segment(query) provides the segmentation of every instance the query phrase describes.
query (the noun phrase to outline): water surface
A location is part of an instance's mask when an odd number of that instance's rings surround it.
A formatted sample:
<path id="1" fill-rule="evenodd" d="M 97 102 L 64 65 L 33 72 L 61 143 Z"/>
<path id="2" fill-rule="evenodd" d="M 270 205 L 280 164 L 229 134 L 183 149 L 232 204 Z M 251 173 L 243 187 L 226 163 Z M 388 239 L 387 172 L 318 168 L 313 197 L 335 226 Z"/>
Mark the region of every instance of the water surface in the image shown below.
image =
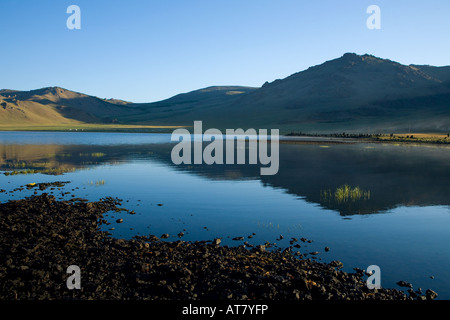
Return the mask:
<path id="1" fill-rule="evenodd" d="M 94 201 L 107 196 L 123 199 L 122 206 L 135 211 L 135 215 L 112 212 L 106 217 L 112 224 L 102 227 L 117 237 L 129 238 L 138 235 L 170 233 L 169 241 L 178 239 L 178 232 L 184 232 L 183 240 L 192 241 L 221 237 L 223 245 L 251 245 L 271 243 L 274 250 L 287 248 L 291 237 L 313 239 L 311 243 L 298 241 L 302 248 L 296 249 L 309 258 L 327 262 L 334 260 L 343 261 L 346 272 L 355 267 L 364 269 L 373 264 L 381 267 L 383 287 L 397 287 L 395 283 L 401 279 L 425 290 L 430 287 L 439 294 L 438 299 L 450 299 L 450 250 L 448 246 L 450 242 L 450 171 L 449 167 L 450 147 L 383 144 L 317 142 L 316 143 L 280 143 L 280 170 L 275 176 L 259 176 L 260 165 L 188 165 L 176 166 L 171 162 L 170 153 L 174 144 L 170 142 L 170 134 L 59 132 L 0 132 L 0 164 L 2 172 L 0 176 L 0 201 L 23 198 L 36 193 L 49 192 L 61 199 L 83 198 Z M 361 190 L 366 196 L 345 200 L 335 197 L 335 191 L 345 185 Z M 27 184 L 53 181 L 71 181 L 63 187 L 44 190 L 19 188 Z M 231 238 L 243 236 L 246 240 L 236 242 Z M 125 220 L 120 225 L 115 222 L 119 217 Z M 314 251 L 321 252 L 315 256 L 308 254 Z M 328 245 L 330 252 L 323 250 Z"/>

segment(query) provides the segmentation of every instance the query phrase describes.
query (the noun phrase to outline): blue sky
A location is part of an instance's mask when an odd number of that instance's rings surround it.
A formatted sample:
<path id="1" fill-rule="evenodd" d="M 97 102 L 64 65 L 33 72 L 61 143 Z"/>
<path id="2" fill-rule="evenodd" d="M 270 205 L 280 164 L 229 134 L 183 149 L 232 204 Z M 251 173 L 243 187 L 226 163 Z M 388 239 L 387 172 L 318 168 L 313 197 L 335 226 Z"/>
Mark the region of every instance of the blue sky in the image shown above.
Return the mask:
<path id="1" fill-rule="evenodd" d="M 167 98 L 176 94 L 214 85 L 235 85 L 258 86 L 341 56 L 346 52 L 367 53 L 407 64 L 450 65 L 450 0 L 417 1 L 413 0 L 327 0 L 146 0 L 110 1 L 92 0 L 0 0 L 0 34 L 2 42 L 0 53 L 2 76 L 0 80 L 0 88 L 27 90 L 51 86 L 58 86 L 103 98 L 116 98 L 136 102 L 150 102 Z M 81 8 L 81 30 L 70 30 L 66 27 L 67 7 L 74 4 Z M 370 30 L 366 27 L 367 7 L 374 4 L 381 8 L 381 30 Z"/>

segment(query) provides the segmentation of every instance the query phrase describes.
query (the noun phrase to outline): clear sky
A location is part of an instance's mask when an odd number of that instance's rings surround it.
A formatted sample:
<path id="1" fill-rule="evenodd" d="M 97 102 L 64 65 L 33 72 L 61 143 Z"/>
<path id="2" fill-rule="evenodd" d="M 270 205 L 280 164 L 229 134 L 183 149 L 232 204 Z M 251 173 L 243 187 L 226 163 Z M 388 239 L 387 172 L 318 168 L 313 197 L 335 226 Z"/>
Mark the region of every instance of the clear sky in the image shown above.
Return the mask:
<path id="1" fill-rule="evenodd" d="M 176 94 L 214 85 L 234 85 L 257 86 L 339 57 L 347 52 L 366 53 L 407 64 L 450 65 L 450 0 L 339 0 L 129 0 L 125 1 L 111 0 L 0 0 L 1 73 L 0 88 L 28 90 L 51 86 L 56 86 L 104 98 L 116 98 L 136 102 L 151 102 L 167 98 Z M 378 5 L 381 10 L 381 30 L 369 30 L 366 25 L 368 5 Z M 66 13 L 67 7 L 74 4 L 81 8 L 81 30 L 69 30 L 65 24 L 70 15 Z"/>

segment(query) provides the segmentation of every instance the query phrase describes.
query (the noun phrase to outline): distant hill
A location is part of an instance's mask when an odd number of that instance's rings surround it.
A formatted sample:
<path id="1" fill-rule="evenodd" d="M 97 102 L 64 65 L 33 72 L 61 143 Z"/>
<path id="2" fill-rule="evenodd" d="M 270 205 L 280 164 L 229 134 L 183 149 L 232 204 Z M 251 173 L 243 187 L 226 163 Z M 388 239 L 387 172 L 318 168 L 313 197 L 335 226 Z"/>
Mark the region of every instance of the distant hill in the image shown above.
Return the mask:
<path id="1" fill-rule="evenodd" d="M 272 118 L 265 118 L 263 124 L 270 124 L 308 131 L 336 131 L 340 130 L 365 132 L 370 131 L 398 132 L 407 130 L 432 131 L 446 131 L 450 129 L 450 67 L 441 68 L 428 66 L 406 66 L 389 60 L 377 58 L 370 55 L 359 55 L 348 53 L 339 58 L 292 75 L 284 79 L 264 84 L 261 89 L 243 98 L 235 107 L 236 113 L 245 106 L 244 118 L 249 118 L 252 113 L 272 114 Z"/>
<path id="2" fill-rule="evenodd" d="M 245 95 L 258 90 L 258 88 L 238 86 L 212 86 L 205 88 L 180 94 L 162 101 L 150 103 L 133 104 L 134 112 L 132 113 L 124 114 L 118 118 L 121 123 L 144 124 L 186 125 L 191 127 L 196 120 L 216 119 L 217 115 L 221 117 L 220 123 L 233 126 L 234 116 L 227 112 L 227 108 L 235 104 Z"/>
<path id="3" fill-rule="evenodd" d="M 167 100 L 148 104 L 133 103 L 116 99 L 102 99 L 58 87 L 51 87 L 28 91 L 21 91 L 5 89 L 0 90 L 0 125 L 14 125 L 19 126 L 77 124 L 85 123 L 104 124 L 171 124 L 176 122 L 182 125 L 191 126 L 192 122 L 186 120 L 181 117 L 194 109 L 198 112 L 235 101 L 239 95 L 246 93 L 257 88 L 252 88 L 236 86 L 223 86 L 221 87 L 211 87 L 177 95 Z M 172 120 L 176 115 L 180 120 Z"/>
<path id="4" fill-rule="evenodd" d="M 159 125 L 180 125 L 191 126 L 194 120 L 204 120 L 205 127 L 230 128 L 279 128 L 282 132 L 299 131 L 311 133 L 338 132 L 380 132 L 384 133 L 413 132 L 450 132 L 450 66 L 438 67 L 423 65 L 403 65 L 393 61 L 372 56 L 347 53 L 341 57 L 310 68 L 264 85 L 259 88 L 236 86 L 214 86 L 177 95 L 162 101 L 150 103 L 134 103 L 113 99 L 102 99 L 56 87 L 28 91 L 0 90 L 0 124 L 11 123 L 23 125 L 61 123 L 104 123 Z"/>
<path id="5" fill-rule="evenodd" d="M 38 125 L 36 124 L 48 125 L 86 123 L 106 123 L 108 120 L 116 115 L 127 113 L 130 109 L 122 102 L 109 102 L 96 97 L 91 96 L 56 87 L 51 87 L 28 91 L 0 90 L 0 124 L 17 125 Z"/>
<path id="6" fill-rule="evenodd" d="M 161 103 L 147 104 L 141 107 L 147 110 L 149 116 L 140 119 L 149 119 L 151 113 L 158 112 L 156 119 L 160 120 L 167 119 L 176 123 L 191 123 L 195 120 L 202 120 L 210 127 L 229 127 L 280 128 L 283 132 L 298 131 L 313 133 L 336 132 L 385 132 L 446 132 L 450 130 L 450 67 L 438 67 L 413 65 L 407 66 L 386 59 L 382 59 L 369 55 L 360 55 L 348 53 L 339 58 L 294 74 L 286 78 L 267 83 L 257 90 L 250 90 L 231 101 L 216 100 L 214 104 L 201 99 L 183 108 L 183 102 L 187 102 L 189 94 L 179 97 L 176 103 L 170 99 Z M 126 120 L 134 121 L 133 115 Z M 164 118 L 158 117 L 165 113 Z"/>

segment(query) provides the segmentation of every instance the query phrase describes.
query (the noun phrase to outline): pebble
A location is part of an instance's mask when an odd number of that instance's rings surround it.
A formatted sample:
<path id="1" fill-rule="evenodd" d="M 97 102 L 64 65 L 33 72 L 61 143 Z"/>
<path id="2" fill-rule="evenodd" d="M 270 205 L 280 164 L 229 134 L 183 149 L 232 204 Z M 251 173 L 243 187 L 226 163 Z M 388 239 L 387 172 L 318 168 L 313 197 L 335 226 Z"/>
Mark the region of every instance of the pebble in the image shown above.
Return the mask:
<path id="1" fill-rule="evenodd" d="M 407 287 L 411 288 L 413 287 L 412 284 L 404 281 L 398 281 L 396 284 L 401 287 Z"/>
<path id="2" fill-rule="evenodd" d="M 427 289 L 426 292 L 426 296 L 427 300 L 433 300 L 439 295 L 436 292 L 430 289 Z"/>
<path id="3" fill-rule="evenodd" d="M 329 264 L 302 258 L 301 254 L 287 250 L 266 250 L 265 244 L 249 249 L 243 246 L 220 246 L 220 240 L 187 242 L 181 241 L 161 241 L 154 235 L 138 236 L 130 240 L 112 238 L 109 234 L 98 229 L 104 214 L 118 207 L 117 199 L 108 198 L 89 204 L 79 201 L 56 201 L 54 196 L 45 194 L 22 200 L 10 201 L 0 204 L 0 246 L 4 263 L 0 264 L 0 300 L 131 300 L 135 299 L 170 300 L 275 300 L 357 300 L 365 299 L 388 300 L 409 300 L 414 298 L 401 290 L 381 288 L 376 292 L 368 290 L 364 278 L 335 269 L 344 266 L 338 261 L 333 261 Z M 82 290 L 65 290 L 66 268 L 74 263 L 80 266 L 82 271 Z M 416 299 L 434 300 L 438 294 L 429 288 L 425 297 L 417 293 Z M 26 261 L 19 250 L 26 250 Z M 167 238 L 170 234 L 163 234 L 160 238 Z"/>

